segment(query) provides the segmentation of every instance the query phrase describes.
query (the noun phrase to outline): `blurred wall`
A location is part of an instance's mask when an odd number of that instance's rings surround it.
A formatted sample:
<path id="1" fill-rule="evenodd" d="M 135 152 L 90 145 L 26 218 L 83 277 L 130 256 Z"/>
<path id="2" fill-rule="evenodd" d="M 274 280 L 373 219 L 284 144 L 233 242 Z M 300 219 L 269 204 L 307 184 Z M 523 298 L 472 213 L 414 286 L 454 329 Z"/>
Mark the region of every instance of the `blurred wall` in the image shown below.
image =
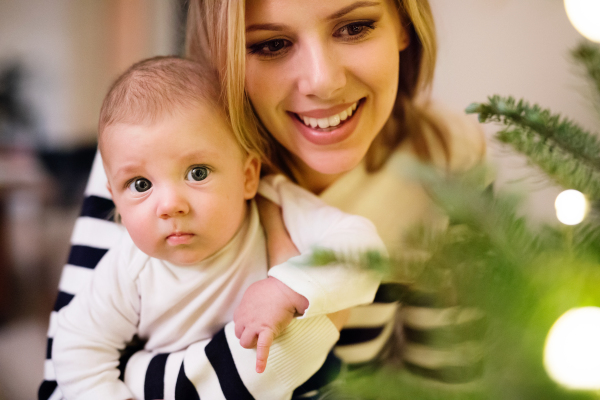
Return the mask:
<path id="1" fill-rule="evenodd" d="M 7 176 L 16 176 L 15 181 L 30 182 L 19 189 L 1 191 L 0 206 L 0 238 L 7 249 L 0 261 L 0 293 L 5 295 L 0 304 L 0 399 L 22 400 L 35 398 L 44 365 L 48 316 L 55 300 L 60 272 L 67 258 L 70 236 L 81 205 L 82 187 L 87 179 L 86 163 L 93 157 L 98 114 L 101 102 L 112 80 L 133 62 L 152 55 L 177 53 L 180 40 L 178 20 L 181 0 L 0 0 L 0 71 L 19 62 L 24 68 L 24 88 L 17 96 L 29 105 L 36 124 L 33 129 L 10 125 L 0 114 L 0 161 L 0 172 Z M 12 93 L 0 80 L 0 94 Z"/>
<path id="2" fill-rule="evenodd" d="M 97 118 L 102 99 L 111 81 L 131 63 L 145 57 L 161 54 L 173 54 L 176 50 L 176 0 L 2 0 L 0 4 L 0 66 L 19 61 L 26 69 L 26 99 L 32 106 L 36 119 L 39 144 L 45 147 L 71 147 L 95 142 Z"/>
<path id="3" fill-rule="evenodd" d="M 39 141 L 45 147 L 69 147 L 91 143 L 95 140 L 96 120 L 101 101 L 110 82 L 131 63 L 145 57 L 176 52 L 176 32 L 183 28 L 176 23 L 178 0 L 1 0 L 0 5 L 0 66 L 14 60 L 21 61 L 28 72 L 26 94 L 38 118 Z M 433 95 L 460 113 L 472 101 L 485 101 L 487 96 L 495 93 L 522 97 L 570 117 L 592 130 L 597 130 L 598 120 L 585 95 L 586 90 L 568 58 L 568 51 L 582 38 L 569 23 L 561 0 L 430 0 L 437 23 L 440 52 Z M 490 141 L 490 156 L 499 167 L 498 181 L 502 186 L 526 176 L 531 176 L 516 185 L 531 193 L 525 209 L 538 219 L 553 220 L 553 200 L 558 190 L 548 186 L 540 173 L 534 173 L 525 167 L 526 160 L 511 155 Z M 489 137 L 497 127 L 485 125 Z"/>
<path id="4" fill-rule="evenodd" d="M 589 89 L 570 60 L 568 53 L 583 37 L 570 25 L 561 0 L 430 0 L 437 25 L 440 50 L 433 93 L 434 97 L 460 112 L 472 102 L 484 102 L 489 95 L 498 94 L 523 98 L 569 117 L 590 130 L 596 132 L 600 131 L 600 121 L 588 98 Z M 553 201 L 560 190 L 547 184 L 543 174 L 527 167 L 525 158 L 514 156 L 511 152 L 490 140 L 489 151 L 490 157 L 498 169 L 498 183 L 503 187 L 528 193 L 525 211 L 539 220 L 555 222 Z M 485 124 L 484 128 L 489 137 L 499 127 Z"/>

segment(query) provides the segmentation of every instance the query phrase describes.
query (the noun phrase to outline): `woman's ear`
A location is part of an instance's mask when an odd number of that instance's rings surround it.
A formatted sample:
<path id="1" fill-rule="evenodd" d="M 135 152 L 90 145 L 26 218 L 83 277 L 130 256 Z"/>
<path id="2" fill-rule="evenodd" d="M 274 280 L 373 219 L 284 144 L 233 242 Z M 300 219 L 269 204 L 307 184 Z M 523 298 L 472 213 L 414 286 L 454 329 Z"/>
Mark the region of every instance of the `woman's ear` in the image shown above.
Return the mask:
<path id="1" fill-rule="evenodd" d="M 399 27 L 398 36 L 398 51 L 400 52 L 406 49 L 410 44 L 410 36 L 408 28 L 408 26 L 406 26 L 401 22 Z"/>
<path id="2" fill-rule="evenodd" d="M 247 200 L 254 198 L 258 189 L 258 185 L 260 180 L 260 176 L 261 162 L 259 157 L 253 153 L 249 152 L 247 156 L 244 167 L 244 174 L 245 178 L 244 185 L 244 198 Z"/>

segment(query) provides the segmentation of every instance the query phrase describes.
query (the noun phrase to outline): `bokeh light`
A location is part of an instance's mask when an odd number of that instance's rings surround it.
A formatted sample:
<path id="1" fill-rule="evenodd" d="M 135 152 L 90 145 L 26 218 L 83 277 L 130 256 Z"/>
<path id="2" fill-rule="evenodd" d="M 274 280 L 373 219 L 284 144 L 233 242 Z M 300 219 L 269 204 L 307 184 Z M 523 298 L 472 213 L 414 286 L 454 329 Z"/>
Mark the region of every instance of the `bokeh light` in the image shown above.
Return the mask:
<path id="1" fill-rule="evenodd" d="M 555 203 L 556 214 L 559 221 L 566 225 L 576 225 L 582 222 L 588 211 L 588 203 L 584 195 L 580 191 L 570 189 L 562 192 L 557 196 Z"/>
<path id="2" fill-rule="evenodd" d="M 553 325 L 547 337 L 544 352 L 544 365 L 547 372 L 553 380 L 566 388 L 584 390 L 595 390 L 600 389 L 600 308 L 594 307 L 585 307 L 567 311 Z"/>
<path id="3" fill-rule="evenodd" d="M 600 0 L 564 0 L 565 8 L 570 21 L 577 30 L 585 37 L 595 42 L 600 42 Z"/>

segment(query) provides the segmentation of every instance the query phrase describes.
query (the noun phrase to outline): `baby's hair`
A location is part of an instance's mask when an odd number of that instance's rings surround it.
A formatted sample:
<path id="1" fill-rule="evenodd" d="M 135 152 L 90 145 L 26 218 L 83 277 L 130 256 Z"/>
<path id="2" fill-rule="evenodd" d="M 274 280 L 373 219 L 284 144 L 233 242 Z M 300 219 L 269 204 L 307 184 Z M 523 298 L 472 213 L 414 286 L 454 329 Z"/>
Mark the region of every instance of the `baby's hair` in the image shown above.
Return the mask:
<path id="1" fill-rule="evenodd" d="M 114 82 L 104 100 L 100 113 L 98 128 L 99 139 L 106 127 L 116 123 L 145 124 L 152 124 L 162 117 L 183 109 L 190 110 L 202 103 L 214 106 L 216 110 L 222 109 L 219 98 L 220 90 L 216 73 L 198 63 L 191 60 L 173 56 L 160 56 L 141 61 L 133 65 Z"/>

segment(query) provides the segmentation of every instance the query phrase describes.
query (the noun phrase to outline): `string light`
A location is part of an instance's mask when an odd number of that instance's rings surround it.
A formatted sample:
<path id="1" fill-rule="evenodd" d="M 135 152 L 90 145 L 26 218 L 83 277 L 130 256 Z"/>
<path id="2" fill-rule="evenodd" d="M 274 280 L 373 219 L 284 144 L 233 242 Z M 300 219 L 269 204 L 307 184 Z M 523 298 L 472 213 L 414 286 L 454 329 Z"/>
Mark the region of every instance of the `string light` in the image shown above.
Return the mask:
<path id="1" fill-rule="evenodd" d="M 570 21 L 577 30 L 585 37 L 595 42 L 600 42 L 600 0 L 564 0 L 565 8 Z"/>
<path id="2" fill-rule="evenodd" d="M 547 372 L 552 379 L 559 384 L 569 389 L 588 390 L 600 390 L 600 308 L 594 307 L 585 307 L 567 311 L 554 323 L 547 337 L 544 352 L 544 365 Z"/>
<path id="3" fill-rule="evenodd" d="M 576 225 L 582 222 L 588 211 L 588 203 L 584 195 L 580 191 L 570 189 L 562 192 L 557 196 L 555 203 L 556 214 L 559 221 L 566 225 Z"/>

